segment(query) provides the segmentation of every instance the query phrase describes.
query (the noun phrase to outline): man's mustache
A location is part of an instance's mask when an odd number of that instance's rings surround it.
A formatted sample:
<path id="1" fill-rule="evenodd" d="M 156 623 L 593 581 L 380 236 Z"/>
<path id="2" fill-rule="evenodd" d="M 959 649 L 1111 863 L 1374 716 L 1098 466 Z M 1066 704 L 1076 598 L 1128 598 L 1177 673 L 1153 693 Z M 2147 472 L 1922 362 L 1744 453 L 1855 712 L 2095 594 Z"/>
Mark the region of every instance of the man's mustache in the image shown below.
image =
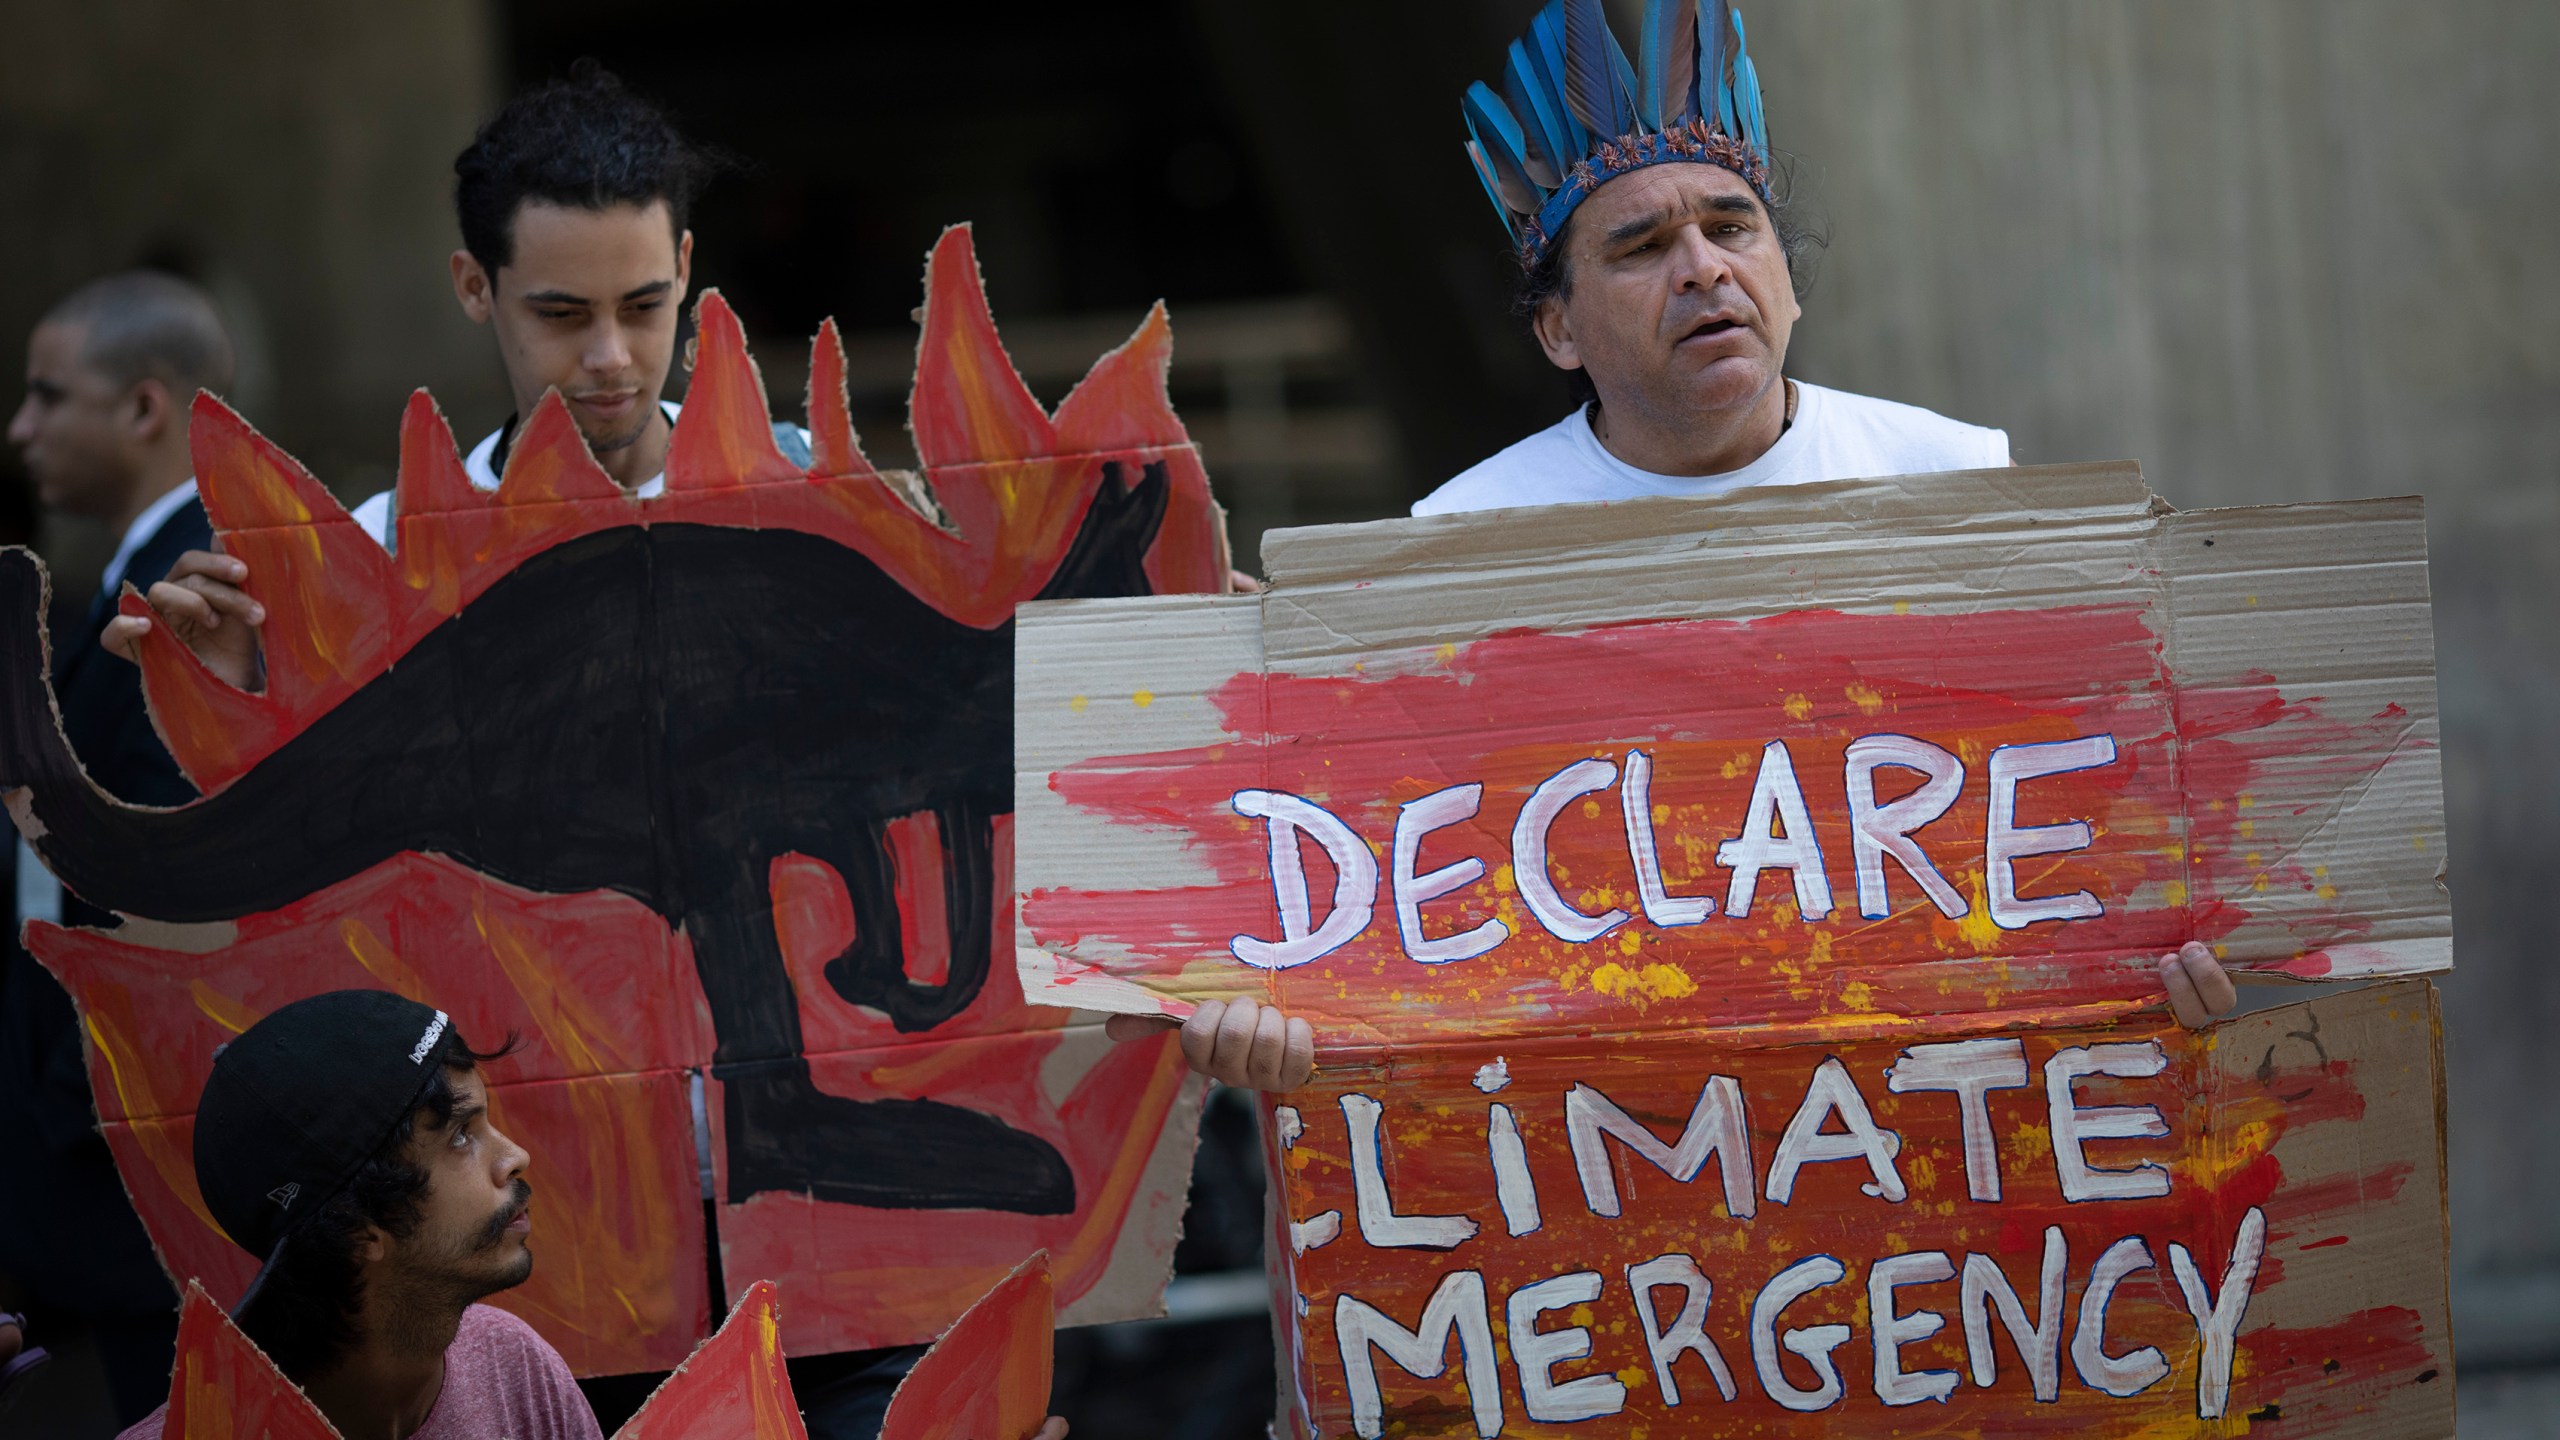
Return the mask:
<path id="1" fill-rule="evenodd" d="M 532 1189 L 528 1182 L 520 1178 L 513 1183 L 511 1201 L 498 1212 L 484 1228 L 476 1242 L 475 1249 L 496 1248 L 504 1239 L 507 1229 L 529 1205 Z"/>

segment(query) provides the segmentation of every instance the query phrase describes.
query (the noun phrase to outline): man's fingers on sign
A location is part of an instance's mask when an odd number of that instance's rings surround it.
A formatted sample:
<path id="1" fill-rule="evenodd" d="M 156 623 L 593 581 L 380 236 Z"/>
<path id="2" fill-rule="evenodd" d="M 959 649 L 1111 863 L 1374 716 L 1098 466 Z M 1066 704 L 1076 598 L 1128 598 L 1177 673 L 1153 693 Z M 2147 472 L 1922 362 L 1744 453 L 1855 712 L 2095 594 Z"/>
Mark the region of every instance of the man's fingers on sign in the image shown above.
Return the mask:
<path id="1" fill-rule="evenodd" d="M 1292 1090 L 1305 1083 L 1313 1072 L 1312 1028 L 1246 996 L 1228 1000 L 1203 1002 L 1183 1026 L 1181 1043 L 1192 1068 L 1230 1086 L 1273 1092 Z"/>
<path id="2" fill-rule="evenodd" d="M 2181 1025 L 2200 1030 L 2237 1007 L 2236 987 L 2210 949 L 2198 941 L 2189 941 L 2176 953 L 2163 957 L 2158 964 L 2172 1012 Z"/>
<path id="3" fill-rule="evenodd" d="M 1039 1430 L 1025 1440 L 1064 1440 L 1069 1431 L 1069 1424 L 1063 1417 L 1049 1416 Z"/>
<path id="4" fill-rule="evenodd" d="M 1193 1070 L 1229 1086 L 1275 1092 L 1291 1090 L 1306 1083 L 1314 1069 L 1313 1029 L 1303 1020 L 1289 1018 L 1276 1008 L 1245 998 L 1204 1001 L 1186 1022 L 1159 1016 L 1115 1015 L 1106 1020 L 1106 1036 L 1117 1043 L 1158 1035 L 1179 1025 L 1185 1057 Z"/>
<path id="5" fill-rule="evenodd" d="M 190 551 L 180 557 L 164 580 L 154 584 L 146 596 L 158 620 L 215 674 L 240 690 L 254 686 L 259 644 L 257 630 L 267 616 L 263 606 L 242 588 L 248 577 L 248 566 L 236 558 L 209 551 Z M 124 659 L 137 661 L 140 638 L 154 623 L 152 618 L 120 615 L 109 621 L 102 635 L 103 646 Z"/>

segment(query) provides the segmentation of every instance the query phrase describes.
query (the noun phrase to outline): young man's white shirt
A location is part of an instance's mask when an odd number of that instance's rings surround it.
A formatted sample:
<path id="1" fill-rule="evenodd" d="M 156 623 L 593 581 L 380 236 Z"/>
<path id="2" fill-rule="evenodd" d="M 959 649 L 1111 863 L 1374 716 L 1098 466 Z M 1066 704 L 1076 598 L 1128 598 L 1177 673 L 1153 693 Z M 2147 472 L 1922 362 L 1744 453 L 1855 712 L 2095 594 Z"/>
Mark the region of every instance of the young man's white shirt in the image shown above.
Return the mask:
<path id="1" fill-rule="evenodd" d="M 505 432 L 502 428 L 484 437 L 465 457 L 464 466 L 468 481 L 479 491 L 495 491 L 500 487 L 501 475 L 498 466 L 498 445 Z M 352 519 L 386 549 L 397 549 L 394 533 L 393 492 L 385 491 L 368 498 L 353 510 Z M 631 493 L 642 500 L 655 497 L 665 490 L 665 477 L 662 471 L 634 487 Z M 659 403 L 671 423 L 680 416 L 681 405 L 662 399 Z M 807 447 L 806 431 L 800 431 L 803 450 Z"/>
<path id="2" fill-rule="evenodd" d="M 1967 424 L 1912 406 L 1798 382 L 1795 419 L 1766 453 L 1741 469 L 1709 476 L 1668 476 L 1642 470 L 1610 454 L 1592 430 L 1588 405 L 1454 477 L 1411 508 L 1416 516 L 1561 503 L 1622 500 L 1658 496 L 1704 498 L 1754 486 L 1798 484 L 1822 480 L 2003 467 L 2012 464 L 2006 432 Z"/>

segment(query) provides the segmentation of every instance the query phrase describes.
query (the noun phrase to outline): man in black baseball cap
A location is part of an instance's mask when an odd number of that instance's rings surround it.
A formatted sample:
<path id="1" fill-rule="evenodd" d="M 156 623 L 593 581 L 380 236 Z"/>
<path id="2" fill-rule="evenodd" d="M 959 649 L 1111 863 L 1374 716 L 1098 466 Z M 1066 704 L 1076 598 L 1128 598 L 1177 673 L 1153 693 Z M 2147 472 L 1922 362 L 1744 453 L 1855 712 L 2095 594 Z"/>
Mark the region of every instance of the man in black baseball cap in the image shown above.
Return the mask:
<path id="1" fill-rule="evenodd" d="M 524 1282 L 531 1270 L 528 1155 L 491 1124 L 479 1066 L 505 1052 L 475 1053 L 440 1011 L 386 992 L 339 990 L 279 1008 L 219 1052 L 195 1114 L 194 1163 L 204 1203 L 225 1232 L 265 1262 L 235 1313 L 241 1327 L 349 1440 L 443 1440 L 495 1435 L 520 1440 L 595 1440 L 599 1428 L 560 1356 L 519 1319 L 476 1301 Z M 125 1433 L 125 1440 L 159 1440 L 166 1407 Z"/>

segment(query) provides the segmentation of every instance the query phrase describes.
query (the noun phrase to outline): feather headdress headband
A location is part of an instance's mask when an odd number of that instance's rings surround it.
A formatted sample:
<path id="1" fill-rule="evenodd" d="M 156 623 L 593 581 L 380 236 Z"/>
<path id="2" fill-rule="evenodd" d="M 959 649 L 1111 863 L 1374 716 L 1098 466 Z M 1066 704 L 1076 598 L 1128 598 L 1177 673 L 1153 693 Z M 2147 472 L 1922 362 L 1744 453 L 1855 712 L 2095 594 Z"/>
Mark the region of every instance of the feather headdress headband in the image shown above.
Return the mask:
<path id="1" fill-rule="evenodd" d="M 1538 263 L 1575 208 L 1608 179 L 1649 165 L 1684 161 L 1718 165 L 1740 175 L 1766 203 L 1770 198 L 1768 150 L 1762 96 L 1739 16 L 1726 0 L 1646 0 L 1638 66 L 1632 68 L 1607 24 L 1601 0 L 1549 0 L 1524 37 L 1510 45 L 1500 93 L 1479 80 L 1461 99 L 1470 160 L 1527 265 Z"/>

